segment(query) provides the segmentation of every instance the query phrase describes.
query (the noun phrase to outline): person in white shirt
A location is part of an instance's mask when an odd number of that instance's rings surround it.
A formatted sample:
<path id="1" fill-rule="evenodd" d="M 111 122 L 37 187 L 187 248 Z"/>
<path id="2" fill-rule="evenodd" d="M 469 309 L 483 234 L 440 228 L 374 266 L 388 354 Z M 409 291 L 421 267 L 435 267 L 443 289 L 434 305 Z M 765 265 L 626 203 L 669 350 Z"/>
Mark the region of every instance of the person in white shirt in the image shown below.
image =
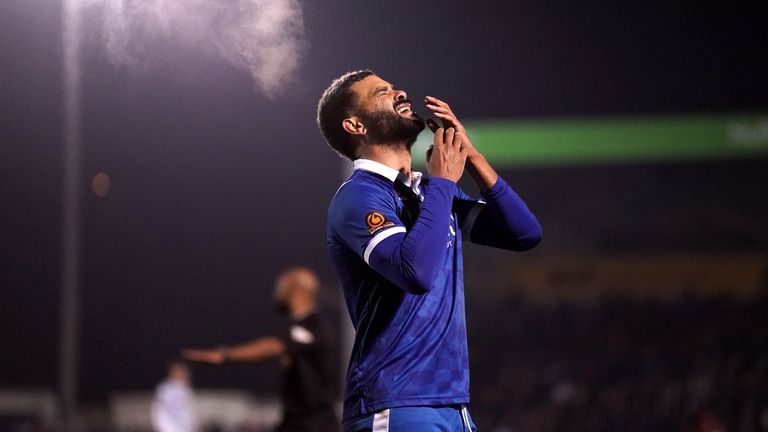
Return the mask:
<path id="1" fill-rule="evenodd" d="M 180 361 L 174 361 L 169 365 L 167 378 L 157 386 L 151 408 L 151 416 L 153 428 L 157 432 L 194 432 L 197 427 L 194 406 L 194 394 L 191 387 L 191 375 L 188 366 Z"/>

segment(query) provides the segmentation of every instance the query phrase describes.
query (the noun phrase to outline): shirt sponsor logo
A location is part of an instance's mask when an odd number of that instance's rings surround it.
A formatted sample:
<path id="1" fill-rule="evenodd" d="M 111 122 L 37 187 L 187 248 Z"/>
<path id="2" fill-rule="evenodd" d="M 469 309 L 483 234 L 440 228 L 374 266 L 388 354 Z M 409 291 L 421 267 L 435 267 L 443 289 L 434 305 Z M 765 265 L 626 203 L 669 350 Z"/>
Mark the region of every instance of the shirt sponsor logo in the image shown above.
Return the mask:
<path id="1" fill-rule="evenodd" d="M 395 223 L 386 219 L 382 212 L 376 211 L 372 211 L 367 214 L 365 221 L 368 227 L 368 231 L 370 235 L 372 235 L 381 230 L 387 227 L 395 226 Z"/>

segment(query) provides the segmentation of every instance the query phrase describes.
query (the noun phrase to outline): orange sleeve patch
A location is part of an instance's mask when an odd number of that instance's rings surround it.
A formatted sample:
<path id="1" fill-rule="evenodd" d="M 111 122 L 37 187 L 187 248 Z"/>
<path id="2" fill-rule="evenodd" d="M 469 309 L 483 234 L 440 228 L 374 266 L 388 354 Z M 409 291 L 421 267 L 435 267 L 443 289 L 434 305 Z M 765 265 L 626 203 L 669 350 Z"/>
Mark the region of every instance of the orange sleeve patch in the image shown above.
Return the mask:
<path id="1" fill-rule="evenodd" d="M 380 212 L 376 211 L 372 211 L 367 214 L 365 221 L 368 228 L 369 234 L 373 235 L 376 232 L 386 227 L 395 226 L 394 222 L 387 220 L 385 216 Z"/>

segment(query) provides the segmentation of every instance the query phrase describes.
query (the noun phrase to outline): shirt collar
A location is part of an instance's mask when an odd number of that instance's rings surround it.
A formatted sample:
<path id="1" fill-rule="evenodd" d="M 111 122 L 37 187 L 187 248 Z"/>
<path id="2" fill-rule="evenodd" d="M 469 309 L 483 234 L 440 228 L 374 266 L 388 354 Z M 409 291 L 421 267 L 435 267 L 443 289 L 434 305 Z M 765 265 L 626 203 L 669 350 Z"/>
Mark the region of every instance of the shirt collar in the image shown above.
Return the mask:
<path id="1" fill-rule="evenodd" d="M 393 182 L 399 177 L 403 177 L 399 171 L 383 164 L 382 163 L 367 159 L 358 159 L 354 161 L 354 170 L 364 170 L 378 174 L 388 179 Z"/>
<path id="2" fill-rule="evenodd" d="M 356 170 L 360 169 L 378 174 L 388 179 L 393 182 L 397 180 L 414 189 L 418 194 L 418 185 L 422 178 L 422 173 L 417 171 L 412 171 L 410 179 L 406 178 L 400 171 L 385 165 L 379 162 L 367 159 L 356 159 L 354 162 L 354 169 Z"/>

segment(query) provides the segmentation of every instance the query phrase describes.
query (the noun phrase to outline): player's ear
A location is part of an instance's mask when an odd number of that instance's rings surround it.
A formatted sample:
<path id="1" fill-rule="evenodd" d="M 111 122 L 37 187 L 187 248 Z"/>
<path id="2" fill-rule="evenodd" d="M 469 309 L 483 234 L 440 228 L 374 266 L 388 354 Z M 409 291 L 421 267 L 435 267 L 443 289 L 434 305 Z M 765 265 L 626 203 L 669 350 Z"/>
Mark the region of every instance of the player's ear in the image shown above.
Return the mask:
<path id="1" fill-rule="evenodd" d="M 367 129 L 357 116 L 352 116 L 343 120 L 342 125 L 345 131 L 353 135 L 364 135 L 367 133 Z"/>

